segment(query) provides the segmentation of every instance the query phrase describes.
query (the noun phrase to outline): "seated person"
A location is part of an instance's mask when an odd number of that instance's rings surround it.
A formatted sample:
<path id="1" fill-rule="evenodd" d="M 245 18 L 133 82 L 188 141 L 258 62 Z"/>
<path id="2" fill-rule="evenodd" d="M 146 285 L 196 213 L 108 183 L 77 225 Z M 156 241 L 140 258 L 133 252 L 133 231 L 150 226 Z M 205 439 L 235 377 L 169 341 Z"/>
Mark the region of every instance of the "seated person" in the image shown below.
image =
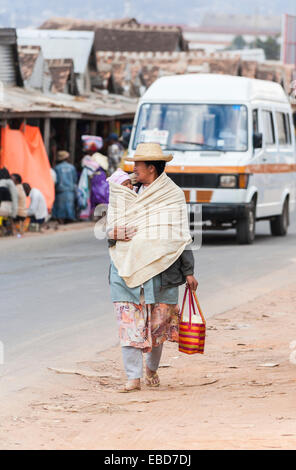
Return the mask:
<path id="1" fill-rule="evenodd" d="M 0 197 L 0 216 L 5 217 L 10 217 L 14 218 L 17 216 L 18 206 L 18 196 L 16 188 L 7 169 L 2 167 L 0 170 L 0 186 L 1 190 Z"/>
<path id="2" fill-rule="evenodd" d="M 46 201 L 41 191 L 36 188 L 32 188 L 28 183 L 23 183 L 23 187 L 25 192 L 27 196 L 29 196 L 31 200 L 29 208 L 27 214 L 30 218 L 32 223 L 36 223 L 40 225 L 39 226 L 43 224 L 45 220 L 48 216 L 48 212 L 47 208 Z"/>

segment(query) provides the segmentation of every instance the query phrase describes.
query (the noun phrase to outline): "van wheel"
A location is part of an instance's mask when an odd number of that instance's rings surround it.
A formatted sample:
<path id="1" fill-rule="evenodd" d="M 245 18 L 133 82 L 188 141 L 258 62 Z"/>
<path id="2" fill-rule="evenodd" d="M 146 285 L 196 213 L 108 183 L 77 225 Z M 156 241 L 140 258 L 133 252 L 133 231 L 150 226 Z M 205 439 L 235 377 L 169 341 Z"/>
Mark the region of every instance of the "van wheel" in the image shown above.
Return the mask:
<path id="1" fill-rule="evenodd" d="M 252 204 L 249 209 L 246 217 L 242 218 L 237 221 L 237 242 L 240 244 L 251 244 L 254 242 L 255 236 L 256 214 L 256 208 L 255 201 L 252 201 Z"/>
<path id="2" fill-rule="evenodd" d="M 277 216 L 270 220 L 270 224 L 271 234 L 274 236 L 283 236 L 287 235 L 289 223 L 289 202 L 286 198 L 281 215 Z"/>

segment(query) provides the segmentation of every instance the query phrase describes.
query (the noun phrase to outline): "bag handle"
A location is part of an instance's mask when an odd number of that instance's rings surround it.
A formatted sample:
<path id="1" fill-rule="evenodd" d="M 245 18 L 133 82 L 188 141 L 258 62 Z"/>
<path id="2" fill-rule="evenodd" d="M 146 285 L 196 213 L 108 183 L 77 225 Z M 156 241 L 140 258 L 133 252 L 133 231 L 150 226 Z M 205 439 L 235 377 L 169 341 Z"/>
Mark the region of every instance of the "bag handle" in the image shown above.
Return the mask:
<path id="1" fill-rule="evenodd" d="M 193 302 L 193 298 L 195 300 L 199 313 L 203 323 L 206 324 L 206 322 L 201 309 L 197 296 L 195 291 L 193 291 L 192 293 L 191 291 L 192 299 Z M 193 304 L 194 306 L 194 301 Z M 195 311 L 194 312 L 195 314 Z"/>
<path id="2" fill-rule="evenodd" d="M 194 304 L 194 299 L 198 310 L 199 314 L 202 320 L 203 324 L 207 324 L 204 317 L 195 291 L 191 291 L 187 283 L 186 286 L 182 304 L 180 319 L 180 321 L 183 321 L 183 317 L 185 304 L 187 295 L 188 292 L 189 294 L 189 323 L 191 328 L 192 322 L 192 311 L 193 309 L 193 314 L 196 315 L 195 305 Z"/>
<path id="3" fill-rule="evenodd" d="M 193 300 L 192 297 L 192 293 L 189 287 L 188 286 L 189 298 L 189 324 L 191 329 L 192 323 L 192 309 L 194 310 Z"/>
<path id="4" fill-rule="evenodd" d="M 181 322 L 183 320 L 183 316 L 185 304 L 186 299 L 188 291 L 188 285 L 186 284 L 185 292 L 184 295 L 182 305 L 180 319 Z"/>

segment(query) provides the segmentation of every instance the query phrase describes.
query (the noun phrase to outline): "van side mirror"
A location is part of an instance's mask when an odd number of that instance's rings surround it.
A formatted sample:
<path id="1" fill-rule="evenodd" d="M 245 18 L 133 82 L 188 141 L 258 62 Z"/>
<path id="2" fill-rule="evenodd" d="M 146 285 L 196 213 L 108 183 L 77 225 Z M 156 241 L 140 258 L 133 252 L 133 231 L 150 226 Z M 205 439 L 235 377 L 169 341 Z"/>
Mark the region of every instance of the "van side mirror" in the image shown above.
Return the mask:
<path id="1" fill-rule="evenodd" d="M 254 149 L 258 148 L 262 148 L 263 141 L 263 137 L 262 133 L 254 133 L 253 136 L 253 147 Z"/>

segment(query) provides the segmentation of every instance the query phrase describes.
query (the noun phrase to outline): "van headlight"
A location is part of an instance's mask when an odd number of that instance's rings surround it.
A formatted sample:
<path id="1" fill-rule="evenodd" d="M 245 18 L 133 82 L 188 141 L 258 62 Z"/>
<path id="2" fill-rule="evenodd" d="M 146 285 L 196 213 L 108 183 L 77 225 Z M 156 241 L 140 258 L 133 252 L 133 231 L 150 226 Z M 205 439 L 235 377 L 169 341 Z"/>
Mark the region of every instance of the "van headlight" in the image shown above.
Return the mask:
<path id="1" fill-rule="evenodd" d="M 225 188 L 236 188 L 237 186 L 237 176 L 233 175 L 221 175 L 219 181 L 219 186 Z"/>

